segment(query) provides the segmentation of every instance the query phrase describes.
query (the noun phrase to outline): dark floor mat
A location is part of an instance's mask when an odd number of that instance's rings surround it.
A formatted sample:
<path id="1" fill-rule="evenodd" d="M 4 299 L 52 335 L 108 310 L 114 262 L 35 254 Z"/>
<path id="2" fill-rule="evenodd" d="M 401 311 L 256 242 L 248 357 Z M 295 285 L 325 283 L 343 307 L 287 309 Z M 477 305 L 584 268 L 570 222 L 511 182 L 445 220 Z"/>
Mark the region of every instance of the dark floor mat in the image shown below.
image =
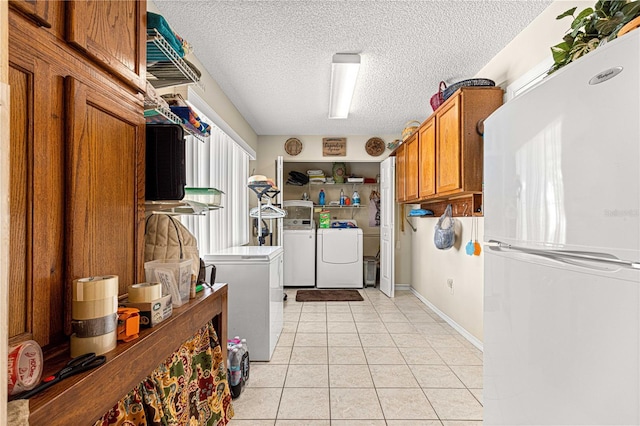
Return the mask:
<path id="1" fill-rule="evenodd" d="M 364 301 L 358 290 L 343 290 L 339 289 L 337 290 L 298 290 L 296 294 L 296 301 L 301 302 L 316 302 L 339 301 Z"/>

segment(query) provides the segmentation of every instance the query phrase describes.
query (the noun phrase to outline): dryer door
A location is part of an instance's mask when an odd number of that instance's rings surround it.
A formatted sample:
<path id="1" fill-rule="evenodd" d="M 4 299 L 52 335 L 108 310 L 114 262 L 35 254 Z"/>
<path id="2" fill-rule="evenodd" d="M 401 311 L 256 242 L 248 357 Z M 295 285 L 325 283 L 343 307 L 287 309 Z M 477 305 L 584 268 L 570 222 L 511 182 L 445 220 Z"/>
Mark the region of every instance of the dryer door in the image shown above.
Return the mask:
<path id="1" fill-rule="evenodd" d="M 325 229 L 323 232 L 322 259 L 324 263 L 343 264 L 349 264 L 357 262 L 361 255 L 358 249 L 358 229 Z"/>

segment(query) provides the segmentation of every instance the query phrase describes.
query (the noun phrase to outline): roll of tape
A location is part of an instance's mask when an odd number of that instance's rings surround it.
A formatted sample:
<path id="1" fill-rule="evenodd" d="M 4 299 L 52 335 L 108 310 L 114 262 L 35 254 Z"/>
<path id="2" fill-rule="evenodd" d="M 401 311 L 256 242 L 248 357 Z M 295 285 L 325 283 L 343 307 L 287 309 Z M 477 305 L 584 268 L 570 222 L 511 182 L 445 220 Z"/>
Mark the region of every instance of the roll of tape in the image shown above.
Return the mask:
<path id="1" fill-rule="evenodd" d="M 83 338 L 78 337 L 74 334 L 71 335 L 70 340 L 70 347 L 71 357 L 75 358 L 76 357 L 84 354 L 93 352 L 97 355 L 101 355 L 114 349 L 117 343 L 117 331 L 114 330 L 113 332 L 98 336 Z"/>
<path id="2" fill-rule="evenodd" d="M 128 287 L 128 298 L 129 302 L 134 303 L 140 303 L 151 302 L 158 299 L 162 297 L 162 285 L 159 283 L 140 283 Z"/>
<path id="3" fill-rule="evenodd" d="M 84 338 L 98 336 L 108 334 L 117 329 L 118 319 L 118 313 L 114 313 L 103 317 L 81 320 L 74 319 L 71 323 L 73 331 L 77 337 Z"/>
<path id="4" fill-rule="evenodd" d="M 108 276 L 104 276 L 84 278 L 77 279 L 73 281 L 73 295 L 72 299 L 78 301 L 100 300 L 114 296 L 118 297 L 118 276 L 112 275 Z"/>
<path id="5" fill-rule="evenodd" d="M 72 300 L 72 318 L 76 320 L 80 320 L 104 317 L 117 312 L 118 304 L 118 300 L 117 296 L 113 296 L 103 299 L 82 301 Z"/>
<path id="6" fill-rule="evenodd" d="M 43 364 L 42 350 L 36 341 L 29 340 L 9 349 L 8 362 L 8 394 L 14 395 L 34 388 L 40 381 Z"/>

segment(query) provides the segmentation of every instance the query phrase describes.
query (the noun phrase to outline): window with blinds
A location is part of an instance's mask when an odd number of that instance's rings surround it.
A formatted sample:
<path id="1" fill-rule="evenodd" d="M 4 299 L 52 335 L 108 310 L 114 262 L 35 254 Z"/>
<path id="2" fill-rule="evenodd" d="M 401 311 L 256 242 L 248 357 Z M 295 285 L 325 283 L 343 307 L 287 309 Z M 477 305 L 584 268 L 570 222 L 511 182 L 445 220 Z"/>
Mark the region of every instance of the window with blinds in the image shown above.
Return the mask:
<path id="1" fill-rule="evenodd" d="M 211 135 L 208 141 L 204 143 L 191 136 L 186 138 L 186 179 L 187 187 L 215 188 L 224 192 L 221 203 L 223 208 L 211 211 L 205 216 L 181 216 L 181 221 L 197 238 L 200 257 L 221 249 L 249 243 L 249 211 L 247 182 L 249 170 L 249 154 L 222 130 L 218 127 L 201 112 L 192 106 L 202 121 L 211 125 Z"/>

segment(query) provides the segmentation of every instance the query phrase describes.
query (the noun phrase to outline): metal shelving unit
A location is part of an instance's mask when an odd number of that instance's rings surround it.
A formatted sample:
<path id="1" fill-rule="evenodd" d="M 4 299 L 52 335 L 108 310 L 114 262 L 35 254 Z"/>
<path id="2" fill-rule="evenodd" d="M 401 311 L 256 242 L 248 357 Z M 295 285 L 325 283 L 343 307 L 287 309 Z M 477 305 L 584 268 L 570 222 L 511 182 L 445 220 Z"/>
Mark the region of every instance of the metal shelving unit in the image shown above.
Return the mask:
<path id="1" fill-rule="evenodd" d="M 147 81 L 157 88 L 172 86 L 182 84 L 188 84 L 192 83 L 204 90 L 204 86 L 199 77 L 187 64 L 159 32 L 154 28 L 147 30 Z M 167 59 L 162 61 L 158 60 L 149 61 L 149 57 Z"/>

